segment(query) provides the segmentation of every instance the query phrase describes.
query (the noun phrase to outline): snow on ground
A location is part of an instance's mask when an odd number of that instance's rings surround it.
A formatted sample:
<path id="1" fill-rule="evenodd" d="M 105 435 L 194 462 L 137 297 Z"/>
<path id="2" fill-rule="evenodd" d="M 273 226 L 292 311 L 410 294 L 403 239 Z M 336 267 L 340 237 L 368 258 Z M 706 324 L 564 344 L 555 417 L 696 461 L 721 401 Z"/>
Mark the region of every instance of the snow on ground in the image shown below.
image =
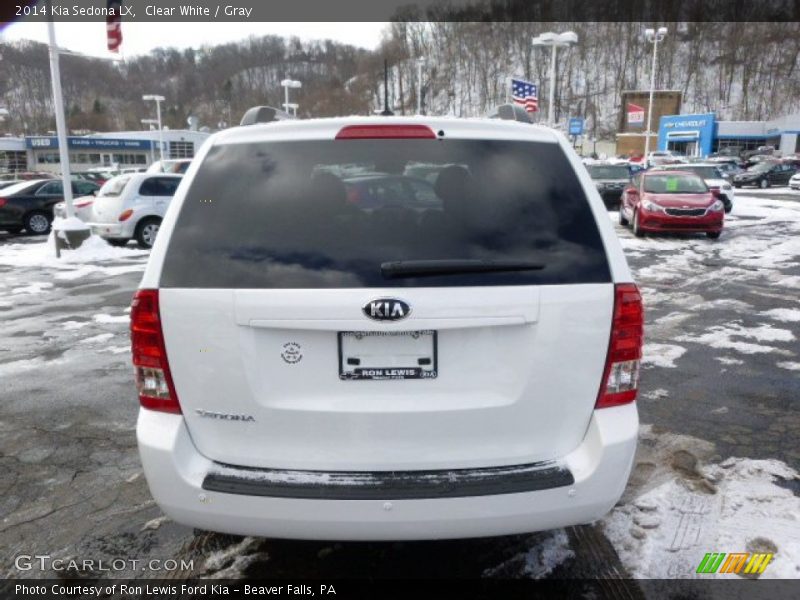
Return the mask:
<path id="1" fill-rule="evenodd" d="M 511 564 L 522 563 L 521 575 L 534 579 L 539 579 L 547 576 L 557 567 L 566 560 L 575 556 L 574 552 L 570 547 L 568 536 L 563 529 L 552 531 L 552 536 L 541 542 L 537 543 L 523 553 L 516 555 L 496 566 L 485 570 L 481 576 L 486 577 L 491 577 L 505 573 Z"/>
<path id="2" fill-rule="evenodd" d="M 668 390 L 661 388 L 656 389 L 648 392 L 643 393 L 643 397 L 648 400 L 662 400 L 668 398 L 669 394 Z"/>
<path id="3" fill-rule="evenodd" d="M 676 368 L 675 361 L 681 357 L 686 352 L 685 348 L 680 346 L 667 344 L 648 343 L 644 345 L 643 352 L 642 364 L 646 366 L 652 366 L 670 368 Z"/>
<path id="4" fill-rule="evenodd" d="M 779 367 L 783 369 L 796 371 L 800 371 L 800 362 L 783 361 L 775 364 Z"/>
<path id="5" fill-rule="evenodd" d="M 761 578 L 799 578 L 800 574 L 800 499 L 789 487 L 800 480 L 798 473 L 780 461 L 729 458 L 717 464 L 703 465 L 702 456 L 710 456 L 713 450 L 706 442 L 685 436 L 665 433 L 656 434 L 651 426 L 642 426 L 637 465 L 625 497 L 603 521 L 604 530 L 625 565 L 635 578 L 693 578 L 704 555 L 709 552 L 773 552 L 775 556 Z M 719 574 L 723 579 L 736 576 Z"/>
<path id="6" fill-rule="evenodd" d="M 781 308 L 777 308 L 761 312 L 760 315 L 768 317 L 774 320 L 785 322 L 800 322 L 800 309 Z"/>
<path id="7" fill-rule="evenodd" d="M 8 243 L 0 246 L 0 264 L 25 269 L 37 268 L 56 271 L 53 276 L 55 280 L 74 280 L 93 273 L 112 275 L 144 270 L 144 259 L 149 255 L 147 251 L 117 247 L 113 247 L 98 236 L 91 236 L 79 249 L 62 251 L 61 259 L 55 257 L 54 232 L 47 238 L 41 238 L 41 241 L 18 243 Z"/>
<path id="8" fill-rule="evenodd" d="M 114 337 L 115 333 L 104 333 L 93 336 L 80 340 L 80 343 L 89 344 L 106 342 L 107 341 Z"/>
<path id="9" fill-rule="evenodd" d="M 731 349 L 744 354 L 771 353 L 769 352 L 785 353 L 786 351 L 771 346 L 744 341 L 735 338 L 752 339 L 761 342 L 790 342 L 796 339 L 790 330 L 775 328 L 768 324 L 763 324 L 753 327 L 743 326 L 740 321 L 733 321 L 727 326 L 722 325 L 709 327 L 704 334 L 696 335 L 687 334 L 676 337 L 675 340 L 681 342 L 691 342 L 719 349 Z"/>
<path id="10" fill-rule="evenodd" d="M 93 320 L 97 323 L 105 324 L 112 323 L 128 323 L 130 319 L 129 315 L 125 314 L 124 315 L 114 316 L 100 313 L 93 316 Z"/>

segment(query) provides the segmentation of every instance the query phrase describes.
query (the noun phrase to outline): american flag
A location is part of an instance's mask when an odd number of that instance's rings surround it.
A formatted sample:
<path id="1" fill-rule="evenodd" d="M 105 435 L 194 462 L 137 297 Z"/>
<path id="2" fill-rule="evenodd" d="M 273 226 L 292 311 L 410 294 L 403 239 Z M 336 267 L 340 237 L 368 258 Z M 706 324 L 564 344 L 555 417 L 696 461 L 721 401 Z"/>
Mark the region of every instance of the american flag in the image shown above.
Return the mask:
<path id="1" fill-rule="evenodd" d="M 511 89 L 512 99 L 514 103 L 524 106 L 525 110 L 529 112 L 538 112 L 538 92 L 536 84 L 531 83 L 523 80 L 511 79 Z"/>
<path id="2" fill-rule="evenodd" d="M 110 52 L 119 52 L 119 48 L 122 42 L 121 19 L 120 15 L 122 2 L 121 0 L 108 0 L 107 5 L 109 12 L 106 20 L 107 34 L 107 47 Z M 113 9 L 113 15 L 111 14 Z"/>

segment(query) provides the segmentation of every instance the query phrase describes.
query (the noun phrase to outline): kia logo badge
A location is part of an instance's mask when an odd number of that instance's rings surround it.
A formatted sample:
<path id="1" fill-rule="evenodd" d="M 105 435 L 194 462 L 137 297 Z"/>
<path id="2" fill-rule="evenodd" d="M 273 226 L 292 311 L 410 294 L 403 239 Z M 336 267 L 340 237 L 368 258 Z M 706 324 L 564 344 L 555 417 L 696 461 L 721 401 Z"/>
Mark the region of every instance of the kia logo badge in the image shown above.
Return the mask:
<path id="1" fill-rule="evenodd" d="M 363 306 L 362 311 L 368 318 L 379 321 L 397 321 L 405 318 L 411 313 L 411 308 L 409 304 L 404 301 L 394 298 L 379 298 L 368 302 Z"/>

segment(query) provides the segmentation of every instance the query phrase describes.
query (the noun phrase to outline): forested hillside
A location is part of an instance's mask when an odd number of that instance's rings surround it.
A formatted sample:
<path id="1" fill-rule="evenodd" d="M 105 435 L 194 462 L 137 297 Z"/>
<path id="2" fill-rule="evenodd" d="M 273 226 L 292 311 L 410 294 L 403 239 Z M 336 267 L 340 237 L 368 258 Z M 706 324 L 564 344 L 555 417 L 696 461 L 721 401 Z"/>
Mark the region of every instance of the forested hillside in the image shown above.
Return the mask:
<path id="1" fill-rule="evenodd" d="M 589 130 L 605 137 L 616 128 L 622 90 L 648 88 L 652 46 L 643 40 L 643 23 L 580 23 L 442 22 L 396 22 L 387 27 L 381 47 L 374 52 L 332 42 L 307 43 L 273 36 L 245 39 L 238 43 L 184 50 L 159 48 L 147 55 L 113 63 L 70 56 L 62 57 L 62 79 L 71 130 L 141 129 L 140 119 L 152 116 L 152 108 L 141 102 L 142 93 L 159 93 L 167 97 L 165 124 L 173 128 L 184 128 L 188 115 L 198 116 L 201 124 L 214 129 L 222 123 L 236 123 L 249 105 L 283 103 L 280 81 L 287 75 L 303 81 L 303 89 L 292 91 L 303 117 L 370 113 L 382 105 L 384 56 L 390 63 L 390 102 L 399 114 L 416 110 L 416 56 L 426 58 L 423 80 L 424 109 L 430 113 L 478 116 L 505 98 L 507 76 L 516 75 L 540 83 L 542 99 L 547 97 L 549 49 L 533 48 L 531 38 L 545 31 L 575 30 L 581 41 L 576 47 L 559 51 L 557 106 L 560 119 L 570 115 L 585 115 Z M 670 32 L 659 51 L 656 87 L 683 91 L 685 112 L 717 111 L 724 119 L 761 120 L 800 110 L 800 25 L 796 23 L 669 23 Z M 53 129 L 47 53 L 43 44 L 28 43 L 0 44 L 0 105 L 8 109 L 12 117 L 0 126 L 3 133 L 38 133 Z"/>

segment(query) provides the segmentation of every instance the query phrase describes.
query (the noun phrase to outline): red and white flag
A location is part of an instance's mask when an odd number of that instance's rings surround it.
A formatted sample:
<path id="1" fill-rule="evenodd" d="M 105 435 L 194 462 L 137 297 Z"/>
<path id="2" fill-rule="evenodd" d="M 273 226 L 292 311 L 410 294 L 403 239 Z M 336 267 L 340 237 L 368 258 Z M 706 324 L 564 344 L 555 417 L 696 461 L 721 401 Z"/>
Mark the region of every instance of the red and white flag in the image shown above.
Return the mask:
<path id="1" fill-rule="evenodd" d="M 628 103 L 627 108 L 627 116 L 628 124 L 633 125 L 644 125 L 644 107 L 639 106 L 632 103 Z"/>
<path id="2" fill-rule="evenodd" d="M 122 0 L 108 0 L 107 5 L 108 9 L 108 15 L 106 20 L 107 34 L 107 47 L 109 51 L 118 53 L 122 42 L 121 17 L 121 10 Z"/>

